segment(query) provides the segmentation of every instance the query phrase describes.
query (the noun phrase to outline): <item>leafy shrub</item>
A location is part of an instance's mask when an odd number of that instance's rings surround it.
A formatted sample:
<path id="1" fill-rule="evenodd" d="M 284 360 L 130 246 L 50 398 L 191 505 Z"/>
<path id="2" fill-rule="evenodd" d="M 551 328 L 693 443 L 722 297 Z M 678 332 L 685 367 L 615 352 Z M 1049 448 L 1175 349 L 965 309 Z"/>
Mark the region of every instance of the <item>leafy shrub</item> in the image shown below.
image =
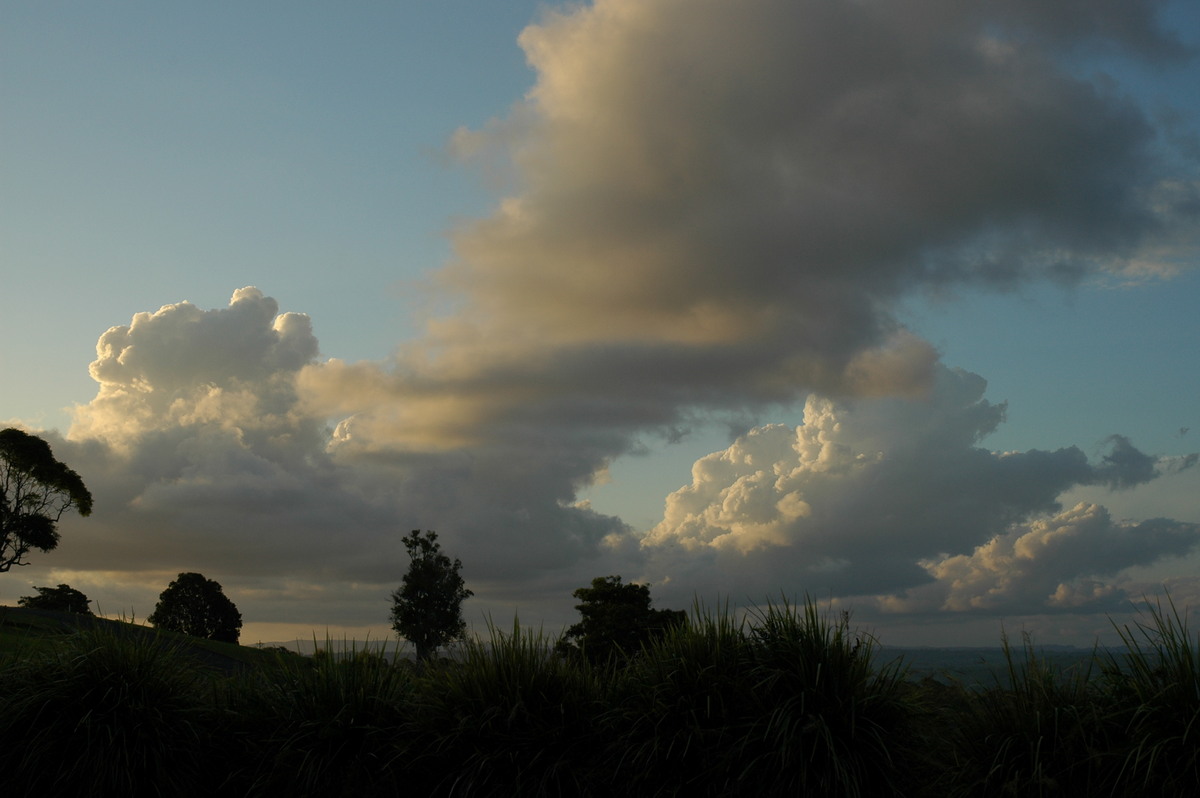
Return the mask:
<path id="1" fill-rule="evenodd" d="M 594 578 L 590 586 L 577 589 L 571 594 L 582 602 L 575 607 L 582 619 L 569 627 L 555 645 L 556 651 L 565 656 L 582 656 L 595 665 L 617 664 L 637 654 L 646 643 L 660 636 L 668 629 L 686 622 L 687 614 L 683 611 L 652 609 L 649 585 L 633 583 L 624 584 L 620 575 Z"/>
<path id="2" fill-rule="evenodd" d="M 90 608 L 90 601 L 84 593 L 65 584 L 60 583 L 56 588 L 33 586 L 38 595 L 32 596 L 23 596 L 18 599 L 18 606 L 27 608 L 67 612 L 88 615 L 93 614 Z"/>
<path id="3" fill-rule="evenodd" d="M 243 623 L 240 613 L 232 601 L 224 595 L 221 585 L 215 581 L 195 572 L 185 572 L 178 575 L 161 594 L 154 610 L 147 619 L 150 624 L 162 629 L 222 642 L 237 643 Z"/>

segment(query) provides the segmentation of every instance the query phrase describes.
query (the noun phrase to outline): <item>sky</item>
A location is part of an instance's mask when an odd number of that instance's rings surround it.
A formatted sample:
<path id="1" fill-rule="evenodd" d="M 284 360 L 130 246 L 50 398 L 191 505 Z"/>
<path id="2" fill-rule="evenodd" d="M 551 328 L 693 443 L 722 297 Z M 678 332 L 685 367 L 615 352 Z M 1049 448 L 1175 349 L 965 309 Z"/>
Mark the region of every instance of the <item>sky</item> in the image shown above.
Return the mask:
<path id="1" fill-rule="evenodd" d="M 93 491 L 94 514 L 62 518 L 60 547 L 0 576 L 0 604 L 62 582 L 84 591 L 105 614 L 143 620 L 176 574 L 193 570 L 218 581 L 244 615 L 243 643 L 389 636 L 389 597 L 408 565 L 401 538 L 413 528 L 434 529 L 475 594 L 463 608 L 473 628 L 519 621 L 554 633 L 575 620 L 571 591 L 610 573 L 650 585 L 656 607 L 682 608 L 818 598 L 893 645 L 998 645 L 1002 629 L 1048 643 L 1111 642 L 1147 596 L 1200 606 L 1200 313 L 1200 60 L 1200 11 L 1193 2 L 872 0 L 602 0 L 580 4 L 415 1 L 383 4 L 0 3 L 0 422 L 40 433 Z"/>

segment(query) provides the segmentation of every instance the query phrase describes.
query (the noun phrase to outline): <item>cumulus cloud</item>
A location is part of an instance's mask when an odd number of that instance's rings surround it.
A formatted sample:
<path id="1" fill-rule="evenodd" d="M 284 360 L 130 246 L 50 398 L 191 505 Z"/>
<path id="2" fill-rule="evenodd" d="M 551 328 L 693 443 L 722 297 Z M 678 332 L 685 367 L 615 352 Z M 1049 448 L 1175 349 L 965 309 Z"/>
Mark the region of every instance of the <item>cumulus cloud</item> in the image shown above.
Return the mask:
<path id="1" fill-rule="evenodd" d="M 186 301 L 134 316 L 130 324 L 111 328 L 100 337 L 91 373 L 100 385 L 94 400 L 75 409 L 75 421 L 66 439 L 49 432 L 57 453 L 83 475 L 97 499 L 97 512 L 85 521 L 73 519 L 54 564 L 84 584 L 119 585 L 145 602 L 151 594 L 146 584 L 163 583 L 182 569 L 218 574 L 231 590 L 241 591 L 268 613 L 289 597 L 301 602 L 318 585 L 328 594 L 323 610 L 368 602 L 374 616 L 405 565 L 399 536 L 416 527 L 440 529 L 451 550 L 471 549 L 469 573 L 476 585 L 513 580 L 527 588 L 538 574 L 571 564 L 598 548 L 601 537 L 627 529 L 620 521 L 574 504 L 567 445 L 542 437 L 503 447 L 477 436 L 456 446 L 433 445 L 417 436 L 407 451 L 384 458 L 312 408 L 322 401 L 301 377 L 320 351 L 307 315 L 280 312 L 277 302 L 252 286 L 236 290 L 226 308 L 202 310 Z M 575 480 L 593 465 L 576 466 Z"/>
<path id="2" fill-rule="evenodd" d="M 90 372 L 100 385 L 92 403 L 75 409 L 75 422 L 62 446 L 104 505 L 86 534 L 71 543 L 69 554 L 99 570 L 218 566 L 226 572 L 257 573 L 272 567 L 318 572 L 330 562 L 318 553 L 332 545 L 324 537 L 336 529 L 345 543 L 353 541 L 353 523 L 376 527 L 383 521 L 355 485 L 345 485 L 324 450 L 329 436 L 324 420 L 302 411 L 295 385 L 296 373 L 319 354 L 308 316 L 279 312 L 277 302 L 254 287 L 236 290 L 227 309 L 202 310 L 185 301 L 135 315 L 130 325 L 112 327 L 101 336 Z"/>
<path id="3" fill-rule="evenodd" d="M 1113 576 L 1122 569 L 1190 551 L 1200 540 L 1200 526 L 1158 519 L 1137 524 L 1113 522 L 1104 507 L 1082 504 L 1063 512 L 1059 496 L 1079 484 L 1129 488 L 1159 476 L 1158 462 L 1120 435 L 1109 438 L 1110 451 L 1093 464 L 1077 446 L 1051 451 L 993 452 L 977 445 L 1003 421 L 1005 407 L 983 399 L 985 380 L 962 370 L 940 369 L 933 394 L 928 399 L 808 400 L 801 426 L 773 425 L 754 429 L 727 448 L 695 463 L 692 482 L 667 498 L 663 520 L 641 541 L 658 580 L 730 588 L 729 578 L 752 596 L 779 589 L 846 596 L 895 595 L 879 600 L 882 607 L 909 611 L 1072 607 L 1126 596 L 1110 584 L 1090 581 Z"/>
<path id="4" fill-rule="evenodd" d="M 1033 613 L 1060 610 L 1116 611 L 1132 597 L 1111 578 L 1130 567 L 1149 564 L 1165 557 L 1186 554 L 1200 542 L 1200 525 L 1155 518 L 1139 523 L 1113 521 L 1105 507 L 1081 503 L 1071 509 L 1015 526 L 968 553 L 920 563 L 937 582 L 908 591 L 903 597 L 883 599 L 882 606 L 892 611 L 944 610 L 957 611 L 974 610 Z"/>
<path id="5" fill-rule="evenodd" d="M 304 365 L 314 360 L 319 348 L 308 317 L 298 313 L 279 314 L 277 302 L 254 287 L 236 290 L 226 310 L 202 310 L 187 301 L 164 306 L 154 313 L 137 313 L 128 326 L 114 326 L 100 337 L 89 373 L 100 384 L 97 396 L 86 406 L 76 408 L 72 433 L 76 439 L 97 438 L 121 447 L 160 431 L 178 428 L 219 427 L 253 439 L 256 446 L 281 445 L 283 437 L 295 437 L 306 424 L 291 414 L 296 401 L 292 377 Z M 310 445 L 315 429 L 311 423 L 306 426 Z"/>

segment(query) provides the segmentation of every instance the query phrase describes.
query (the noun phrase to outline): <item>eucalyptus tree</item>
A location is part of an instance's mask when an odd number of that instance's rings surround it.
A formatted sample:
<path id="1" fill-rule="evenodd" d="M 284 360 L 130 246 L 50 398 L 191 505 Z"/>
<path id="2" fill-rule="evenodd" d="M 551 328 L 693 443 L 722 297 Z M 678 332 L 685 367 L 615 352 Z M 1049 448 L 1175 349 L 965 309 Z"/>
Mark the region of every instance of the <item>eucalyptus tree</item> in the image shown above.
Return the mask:
<path id="1" fill-rule="evenodd" d="M 41 438 L 15 428 L 0 429 L 0 572 L 6 572 L 16 565 L 26 565 L 25 557 L 32 550 L 47 552 L 57 547 L 60 537 L 56 526 L 63 515 L 72 508 L 82 516 L 91 514 L 93 500 L 81 477 L 73 470 L 55 458 L 49 444 Z"/>

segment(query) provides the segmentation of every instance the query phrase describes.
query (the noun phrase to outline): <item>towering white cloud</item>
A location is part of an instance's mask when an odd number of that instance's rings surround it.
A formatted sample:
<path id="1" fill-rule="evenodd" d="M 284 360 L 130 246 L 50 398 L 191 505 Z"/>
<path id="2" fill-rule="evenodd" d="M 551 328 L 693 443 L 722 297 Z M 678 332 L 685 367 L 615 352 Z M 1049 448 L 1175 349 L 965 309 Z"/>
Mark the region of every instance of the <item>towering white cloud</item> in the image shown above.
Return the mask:
<path id="1" fill-rule="evenodd" d="M 90 372 L 99 384 L 95 399 L 77 409 L 68 439 L 51 436 L 60 455 L 82 474 L 97 498 L 97 512 L 84 522 L 74 518 L 54 562 L 86 585 L 89 572 L 106 585 L 122 584 L 135 592 L 183 569 L 219 574 L 232 590 L 243 590 L 271 605 L 287 597 L 311 600 L 314 582 L 327 590 L 326 608 L 363 602 L 375 609 L 404 568 L 400 536 L 413 527 L 440 529 L 452 549 L 470 548 L 469 573 L 476 584 L 530 578 L 594 554 L 604 535 L 626 530 L 622 522 L 574 506 L 565 448 L 546 456 L 554 442 L 548 439 L 501 446 L 477 437 L 469 445 L 436 443 L 379 459 L 312 408 L 319 403 L 300 377 L 316 360 L 319 348 L 307 315 L 280 312 L 275 300 L 250 286 L 235 291 L 227 308 L 203 310 L 185 301 L 135 315 L 130 324 L 111 328 L 101 336 Z"/>
<path id="2" fill-rule="evenodd" d="M 773 425 L 755 429 L 727 448 L 695 463 L 692 483 L 668 497 L 663 521 L 642 540 L 658 580 L 728 589 L 734 585 L 759 600 L 774 590 L 846 596 L 895 595 L 878 599 L 880 606 L 893 610 L 969 609 L 1043 611 L 1125 598 L 1107 579 L 1127 568 L 1190 552 L 1200 541 L 1200 526 L 1160 519 L 1140 523 L 1115 523 L 1103 507 L 1082 504 L 1063 512 L 1059 495 L 1080 484 L 1130 489 L 1192 460 L 1156 461 L 1119 436 L 1112 436 L 1111 451 L 1094 464 L 1076 446 L 1055 451 L 993 452 L 977 445 L 1002 421 L 1005 407 L 983 399 L 985 382 L 975 374 L 942 369 L 929 399 L 808 400 L 802 426 Z"/>
<path id="3" fill-rule="evenodd" d="M 187 302 L 163 306 L 156 312 L 137 313 L 128 326 L 114 326 L 101 336 L 96 347 L 97 357 L 88 370 L 99 385 L 98 394 L 89 404 L 76 410 L 72 434 L 76 438 L 99 438 L 123 447 L 149 434 L 179 428 L 212 427 L 230 431 L 262 447 L 283 445 L 286 440 L 305 433 L 311 446 L 316 429 L 294 414 L 296 397 L 292 379 L 302 366 L 315 360 L 319 348 L 308 317 L 297 313 L 279 314 L 277 302 L 252 286 L 235 291 L 226 310 L 202 310 Z"/>
<path id="4" fill-rule="evenodd" d="M 95 399 L 75 411 L 75 422 L 63 446 L 98 498 L 99 510 L 65 546 L 66 566 L 103 570 L 201 570 L 209 566 L 231 574 L 344 572 L 347 566 L 320 553 L 335 545 L 346 562 L 370 562 L 368 534 L 393 519 L 355 485 L 347 484 L 325 454 L 329 431 L 325 420 L 302 410 L 295 384 L 296 374 L 319 353 L 308 316 L 279 312 L 277 302 L 253 287 L 236 290 L 227 309 L 202 310 L 186 301 L 135 315 L 129 325 L 112 327 L 100 337 L 91 373 L 100 385 Z"/>

